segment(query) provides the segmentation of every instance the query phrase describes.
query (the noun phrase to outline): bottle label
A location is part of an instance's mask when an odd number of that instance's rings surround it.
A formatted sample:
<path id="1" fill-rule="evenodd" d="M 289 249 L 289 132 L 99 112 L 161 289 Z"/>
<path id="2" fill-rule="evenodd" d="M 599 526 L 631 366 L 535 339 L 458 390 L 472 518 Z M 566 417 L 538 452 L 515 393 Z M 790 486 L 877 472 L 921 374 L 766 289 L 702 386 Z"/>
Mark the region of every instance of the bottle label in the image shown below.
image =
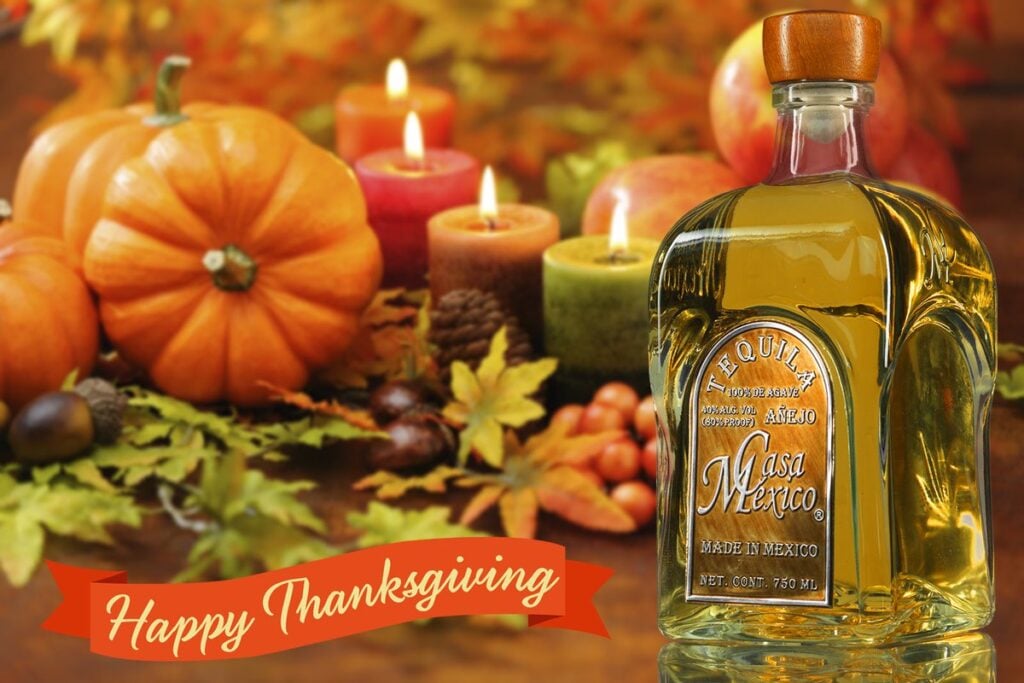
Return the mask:
<path id="1" fill-rule="evenodd" d="M 690 403 L 689 479 L 687 601 L 829 606 L 832 600 L 833 417 L 832 383 L 820 352 L 806 335 L 778 321 L 755 321 L 734 328 L 712 347 L 699 369 Z"/>

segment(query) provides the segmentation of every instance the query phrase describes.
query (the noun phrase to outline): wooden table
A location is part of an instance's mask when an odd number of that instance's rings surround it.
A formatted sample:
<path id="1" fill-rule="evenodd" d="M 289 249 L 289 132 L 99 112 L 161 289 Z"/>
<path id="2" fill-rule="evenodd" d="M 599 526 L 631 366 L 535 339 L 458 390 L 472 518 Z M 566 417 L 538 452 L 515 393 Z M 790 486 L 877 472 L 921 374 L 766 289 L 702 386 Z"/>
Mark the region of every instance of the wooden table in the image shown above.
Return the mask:
<path id="1" fill-rule="evenodd" d="M 655 628 L 655 552 L 652 532 L 622 538 L 586 533 L 545 516 L 538 532 L 542 538 L 567 545 L 570 558 L 609 565 L 616 573 L 595 601 L 613 637 L 609 640 L 562 631 L 513 633 L 471 627 L 461 620 L 438 621 L 426 626 L 402 626 L 258 659 L 196 665 L 151 665 L 108 660 L 90 655 L 84 641 L 44 633 L 38 626 L 60 599 L 47 575 L 39 572 L 26 589 L 16 591 L 0 581 L 0 641 L 5 655 L 0 681 L 114 680 L 181 681 L 274 681 L 336 678 L 346 680 L 487 681 L 554 680 L 575 681 L 651 681 L 656 675 L 656 657 L 664 641 Z M 975 144 L 960 162 L 964 177 L 967 214 L 994 256 L 1000 287 L 1000 338 L 1024 343 L 1024 202 L 1021 185 L 1024 169 L 1024 74 L 1020 73 L 1021 48 L 997 47 L 981 57 L 992 66 L 996 84 L 960 93 L 959 103 Z M 999 401 L 995 408 L 992 427 L 992 481 L 996 540 L 998 612 L 989 632 L 996 643 L 1001 679 L 1009 682 L 1024 676 L 1024 649 L 1017 645 L 1024 621 L 1024 514 L 1018 510 L 1024 478 L 1024 408 Z M 27 146 L 32 115 L 11 105 L 32 97 L 56 97 L 64 86 L 42 70 L 45 50 L 27 51 L 8 41 L 0 46 L 0 196 L 10 194 L 18 158 Z M 126 569 L 134 582 L 165 581 L 176 572 L 189 547 L 189 536 L 157 518 L 110 550 L 71 544 L 52 544 L 47 553 L 71 564 Z M 344 512 L 364 506 L 369 497 L 349 491 L 357 471 L 353 464 L 338 459 L 306 464 L 303 475 L 323 482 L 312 503 L 329 521 L 333 535 L 344 536 Z"/>

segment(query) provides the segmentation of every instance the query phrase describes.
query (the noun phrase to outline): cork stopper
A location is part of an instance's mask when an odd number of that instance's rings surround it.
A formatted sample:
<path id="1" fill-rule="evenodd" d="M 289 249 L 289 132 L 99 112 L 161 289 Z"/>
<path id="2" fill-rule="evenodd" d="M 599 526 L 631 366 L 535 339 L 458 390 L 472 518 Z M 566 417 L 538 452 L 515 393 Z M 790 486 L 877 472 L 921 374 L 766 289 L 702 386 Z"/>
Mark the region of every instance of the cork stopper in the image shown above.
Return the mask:
<path id="1" fill-rule="evenodd" d="M 858 82 L 873 82 L 878 74 L 881 33 L 881 24 L 877 19 L 859 14 L 827 11 L 803 11 L 767 17 L 764 22 L 763 39 L 763 54 L 769 80 L 773 83 L 812 80 L 840 80 Z"/>

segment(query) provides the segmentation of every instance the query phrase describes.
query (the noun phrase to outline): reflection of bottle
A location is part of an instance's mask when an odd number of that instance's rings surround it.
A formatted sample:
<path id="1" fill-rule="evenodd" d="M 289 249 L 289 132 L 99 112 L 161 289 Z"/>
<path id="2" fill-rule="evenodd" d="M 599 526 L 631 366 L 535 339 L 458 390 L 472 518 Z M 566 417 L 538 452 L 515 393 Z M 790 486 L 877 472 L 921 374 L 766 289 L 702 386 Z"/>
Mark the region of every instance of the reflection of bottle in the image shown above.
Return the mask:
<path id="1" fill-rule="evenodd" d="M 995 650 L 991 639 L 983 634 L 967 634 L 939 640 L 887 648 L 869 649 L 798 645 L 754 645 L 730 646 L 674 643 L 664 646 L 659 655 L 659 683 L 776 683 L 781 680 L 798 680 L 805 683 L 847 681 L 861 683 L 987 683 L 995 681 Z"/>
<path id="2" fill-rule="evenodd" d="M 661 246 L 651 279 L 651 377 L 660 420 L 659 507 L 660 627 L 675 638 L 878 642 L 981 627 L 993 613 L 991 537 L 988 500 L 987 431 L 995 361 L 995 290 L 990 259 L 974 233 L 952 209 L 926 197 L 873 180 L 862 136 L 878 62 L 880 24 L 874 19 L 842 13 L 806 12 L 772 17 L 765 22 L 765 57 L 780 118 L 775 167 L 766 183 L 718 196 L 683 217 Z"/>

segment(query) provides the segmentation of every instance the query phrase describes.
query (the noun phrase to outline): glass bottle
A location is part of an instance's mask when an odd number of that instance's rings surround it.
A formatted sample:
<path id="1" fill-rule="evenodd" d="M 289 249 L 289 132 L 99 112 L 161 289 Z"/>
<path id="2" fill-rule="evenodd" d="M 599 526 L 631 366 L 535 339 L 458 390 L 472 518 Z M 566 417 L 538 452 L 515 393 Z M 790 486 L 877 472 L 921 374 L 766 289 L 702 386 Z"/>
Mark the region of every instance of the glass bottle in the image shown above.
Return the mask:
<path id="1" fill-rule="evenodd" d="M 874 179 L 863 133 L 877 72 L 880 26 L 873 18 L 834 12 L 800 12 L 766 19 L 764 48 L 779 120 L 774 168 L 765 183 L 720 195 L 685 215 L 668 234 L 655 258 L 650 291 L 650 375 L 659 418 L 658 518 L 659 626 L 666 635 L 676 639 L 881 643 L 984 627 L 994 609 L 987 439 L 995 365 L 995 288 L 991 263 L 984 246 L 955 210 L 939 200 Z"/>

